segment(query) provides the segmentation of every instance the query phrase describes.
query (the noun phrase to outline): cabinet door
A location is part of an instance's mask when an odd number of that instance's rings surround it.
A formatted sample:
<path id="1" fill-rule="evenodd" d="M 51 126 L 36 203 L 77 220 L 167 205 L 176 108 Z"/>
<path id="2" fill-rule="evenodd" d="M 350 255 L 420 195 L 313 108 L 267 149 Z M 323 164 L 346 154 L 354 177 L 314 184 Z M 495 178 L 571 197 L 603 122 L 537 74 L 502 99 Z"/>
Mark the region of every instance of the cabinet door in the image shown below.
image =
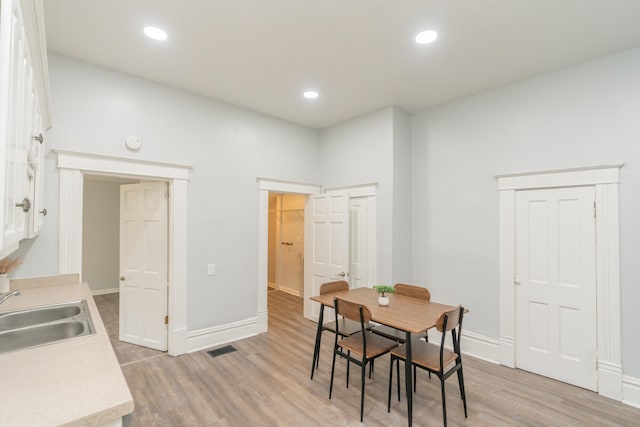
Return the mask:
<path id="1" fill-rule="evenodd" d="M 38 70 L 46 70 L 46 55 L 41 1 L 2 0 L 0 4 L 0 189 L 4 195 L 0 202 L 0 259 L 18 248 L 19 241 L 27 237 L 35 236 L 41 228 L 43 223 L 42 190 L 42 166 L 44 155 L 42 143 L 34 138 L 42 133 L 43 128 L 49 126 L 48 101 L 49 97 L 47 77 L 39 74 Z"/>
<path id="2" fill-rule="evenodd" d="M 4 233 L 3 246 L 5 247 L 17 244 L 25 235 L 26 213 L 22 210 L 27 193 L 27 176 L 26 171 L 27 157 L 25 149 L 25 139 L 27 99 L 26 95 L 32 79 L 28 75 L 31 68 L 27 62 L 27 46 L 23 22 L 18 2 L 16 2 L 11 12 L 11 19 L 12 28 L 10 46 L 9 110 L 6 168 L 5 188 L 6 192 L 4 211 Z"/>

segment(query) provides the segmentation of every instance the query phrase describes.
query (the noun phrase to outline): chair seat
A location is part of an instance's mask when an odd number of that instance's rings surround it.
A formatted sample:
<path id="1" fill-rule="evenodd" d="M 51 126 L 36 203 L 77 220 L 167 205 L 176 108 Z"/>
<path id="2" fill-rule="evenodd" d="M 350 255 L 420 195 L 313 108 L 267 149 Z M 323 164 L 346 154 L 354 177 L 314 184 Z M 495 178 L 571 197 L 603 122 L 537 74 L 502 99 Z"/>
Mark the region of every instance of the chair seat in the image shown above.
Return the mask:
<path id="1" fill-rule="evenodd" d="M 350 336 L 359 332 L 362 330 L 360 322 L 353 321 L 345 318 L 339 319 L 339 335 L 346 337 Z M 336 321 L 326 323 L 322 325 L 323 330 L 329 331 L 335 333 L 336 331 Z"/>
<path id="2" fill-rule="evenodd" d="M 440 347 L 437 345 L 420 341 L 412 341 L 412 362 L 418 366 L 434 372 L 439 372 L 440 368 Z M 443 367 L 446 367 L 455 361 L 457 356 L 454 352 L 444 349 L 443 352 Z M 406 361 L 406 346 L 403 345 L 391 351 L 392 355 Z"/>
<path id="3" fill-rule="evenodd" d="M 367 354 L 364 356 L 368 359 L 371 359 L 388 352 L 398 346 L 398 342 L 375 334 L 367 330 L 366 334 Z M 355 334 L 340 341 L 339 346 L 346 350 L 348 350 L 361 355 L 363 354 L 363 342 L 361 334 Z"/>

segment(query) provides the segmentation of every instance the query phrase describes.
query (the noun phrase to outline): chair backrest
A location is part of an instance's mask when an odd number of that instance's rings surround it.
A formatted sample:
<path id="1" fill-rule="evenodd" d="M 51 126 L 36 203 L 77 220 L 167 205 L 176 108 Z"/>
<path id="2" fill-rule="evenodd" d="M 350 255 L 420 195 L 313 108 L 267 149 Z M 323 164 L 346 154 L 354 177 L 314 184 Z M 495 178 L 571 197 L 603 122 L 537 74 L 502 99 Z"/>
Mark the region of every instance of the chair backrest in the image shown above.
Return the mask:
<path id="1" fill-rule="evenodd" d="M 462 321 L 463 314 L 464 310 L 462 306 L 458 305 L 457 307 L 451 310 L 441 313 L 438 318 L 436 322 L 436 329 L 440 332 L 445 333 L 457 327 Z"/>
<path id="2" fill-rule="evenodd" d="M 430 294 L 429 290 L 423 287 L 401 283 L 397 283 L 393 286 L 396 290 L 396 294 L 403 295 L 424 300 L 425 301 L 430 301 Z"/>
<path id="3" fill-rule="evenodd" d="M 334 298 L 334 305 L 336 312 L 336 314 L 353 321 L 360 322 L 367 324 L 371 319 L 371 315 L 370 311 L 366 306 L 359 304 L 347 301 L 339 298 Z"/>
<path id="4" fill-rule="evenodd" d="M 348 282 L 342 280 L 340 281 L 328 282 L 321 285 L 320 288 L 320 295 L 322 295 L 341 291 L 345 291 L 349 289 L 349 285 Z"/>

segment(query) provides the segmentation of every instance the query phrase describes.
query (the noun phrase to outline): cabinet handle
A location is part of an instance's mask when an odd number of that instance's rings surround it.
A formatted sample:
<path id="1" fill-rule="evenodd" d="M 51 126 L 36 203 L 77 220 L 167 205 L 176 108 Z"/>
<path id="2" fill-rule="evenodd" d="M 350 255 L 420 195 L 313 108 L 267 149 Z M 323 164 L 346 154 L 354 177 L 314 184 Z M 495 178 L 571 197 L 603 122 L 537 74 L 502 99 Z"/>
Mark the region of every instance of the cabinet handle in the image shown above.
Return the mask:
<path id="1" fill-rule="evenodd" d="M 44 216 L 48 215 L 46 214 L 48 213 L 46 208 L 40 211 L 40 213 Z"/>
<path id="2" fill-rule="evenodd" d="M 35 140 L 39 142 L 41 144 L 43 144 L 44 140 L 43 135 L 41 132 L 39 135 L 33 137 L 34 139 Z"/>
<path id="3" fill-rule="evenodd" d="M 23 203 L 16 204 L 16 207 L 21 207 L 23 211 L 25 213 L 29 211 L 31 206 L 31 203 L 29 199 L 25 197 L 22 202 Z"/>

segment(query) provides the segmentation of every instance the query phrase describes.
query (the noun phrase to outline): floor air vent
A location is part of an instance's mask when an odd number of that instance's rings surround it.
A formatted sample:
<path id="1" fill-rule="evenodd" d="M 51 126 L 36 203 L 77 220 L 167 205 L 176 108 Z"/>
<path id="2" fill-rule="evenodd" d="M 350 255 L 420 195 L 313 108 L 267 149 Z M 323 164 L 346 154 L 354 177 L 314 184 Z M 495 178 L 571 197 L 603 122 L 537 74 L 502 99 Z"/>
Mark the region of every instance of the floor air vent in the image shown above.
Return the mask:
<path id="1" fill-rule="evenodd" d="M 228 345 L 212 350 L 206 352 L 212 357 L 215 357 L 229 353 L 237 351 L 237 349 L 230 345 Z"/>

